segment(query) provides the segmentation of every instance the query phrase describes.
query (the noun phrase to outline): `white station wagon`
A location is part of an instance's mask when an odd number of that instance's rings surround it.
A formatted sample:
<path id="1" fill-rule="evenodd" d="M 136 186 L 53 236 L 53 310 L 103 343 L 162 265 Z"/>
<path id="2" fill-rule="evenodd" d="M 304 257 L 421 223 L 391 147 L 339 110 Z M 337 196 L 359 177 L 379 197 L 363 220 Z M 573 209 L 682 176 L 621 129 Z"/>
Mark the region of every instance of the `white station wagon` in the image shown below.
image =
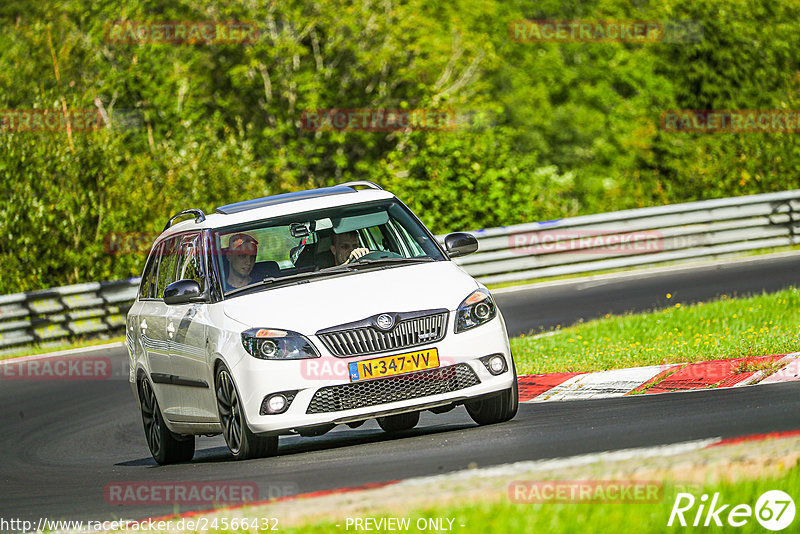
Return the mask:
<path id="1" fill-rule="evenodd" d="M 262 457 L 276 453 L 279 434 L 321 435 L 340 423 L 355 428 L 373 418 L 387 433 L 408 430 L 418 423 L 421 410 L 442 413 L 462 404 L 475 422 L 486 425 L 510 420 L 518 410 L 516 374 L 504 322 L 488 290 L 450 260 L 477 250 L 479 244 L 471 234 L 455 233 L 446 236 L 444 249 L 403 202 L 371 182 L 351 182 L 332 187 L 278 195 L 226 205 L 207 215 L 193 208 L 172 217 L 148 255 L 138 295 L 127 316 L 127 342 L 131 363 L 130 382 L 141 409 L 147 445 L 158 464 L 190 460 L 194 456 L 195 436 L 222 434 L 235 459 Z M 186 214 L 194 218 L 172 224 Z"/>

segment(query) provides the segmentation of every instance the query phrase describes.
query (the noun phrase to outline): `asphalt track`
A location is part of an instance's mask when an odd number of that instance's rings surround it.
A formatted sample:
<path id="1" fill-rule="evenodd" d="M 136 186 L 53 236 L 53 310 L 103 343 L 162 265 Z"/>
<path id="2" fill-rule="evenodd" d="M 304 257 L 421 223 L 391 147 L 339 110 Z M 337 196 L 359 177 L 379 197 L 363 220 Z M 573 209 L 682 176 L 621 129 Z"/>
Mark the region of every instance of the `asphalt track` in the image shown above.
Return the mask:
<path id="1" fill-rule="evenodd" d="M 728 437 L 800 428 L 800 383 L 580 401 L 521 405 L 517 418 L 505 424 L 483 427 L 473 424 L 462 407 L 443 415 L 424 414 L 418 428 L 394 437 L 384 434 L 373 421 L 355 430 L 345 428 L 317 438 L 284 437 L 276 457 L 244 462 L 232 462 L 221 438 L 198 438 L 196 456 L 192 463 L 160 467 L 151 459 L 144 439 L 139 412 L 124 377 L 118 376 L 106 381 L 62 381 L 2 380 L 0 391 L 0 519 L 132 519 L 175 512 L 173 505 L 115 505 L 105 501 L 104 490 L 109 483 L 142 482 L 224 481 L 255 482 L 263 499 L 276 491 L 307 492 L 448 472 L 465 468 L 661 444 L 719 436 Z M 556 324 L 566 324 L 600 315 L 708 299 L 721 294 L 746 294 L 800 284 L 800 256 L 732 265 L 588 282 L 584 281 L 504 293 L 497 297 L 512 334 Z M 124 367 L 125 351 L 118 348 L 92 353 L 110 357 L 115 368 Z M 199 505 L 180 507 L 180 511 L 209 508 Z M 675 296 L 665 302 L 667 291 Z"/>
<path id="2" fill-rule="evenodd" d="M 683 304 L 714 299 L 724 295 L 730 297 L 772 292 L 791 286 L 800 287 L 800 252 L 787 255 L 777 255 L 770 257 L 755 257 L 747 260 L 688 267 L 673 267 L 655 272 L 637 271 L 590 279 L 567 280 L 542 286 L 495 292 L 498 304 L 504 315 L 510 337 L 572 324 L 578 321 L 601 317 L 607 313 L 614 315 L 630 312 L 639 312 L 672 306 L 679 302 Z"/>

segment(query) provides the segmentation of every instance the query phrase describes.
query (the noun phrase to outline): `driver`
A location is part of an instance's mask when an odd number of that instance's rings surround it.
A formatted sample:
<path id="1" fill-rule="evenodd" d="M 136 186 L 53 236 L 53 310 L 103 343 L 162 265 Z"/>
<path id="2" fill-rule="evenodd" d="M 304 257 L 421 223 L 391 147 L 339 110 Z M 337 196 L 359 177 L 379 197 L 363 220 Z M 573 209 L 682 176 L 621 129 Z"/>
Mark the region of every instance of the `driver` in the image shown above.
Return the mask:
<path id="1" fill-rule="evenodd" d="M 370 252 L 368 248 L 361 248 L 357 231 L 352 231 L 340 234 L 333 234 L 332 239 L 332 243 L 330 250 L 334 257 L 335 265 L 341 265 L 347 263 L 352 263 Z"/>
<path id="2" fill-rule="evenodd" d="M 257 253 L 258 242 L 252 236 L 242 233 L 238 233 L 230 237 L 227 251 L 228 255 L 228 261 L 230 268 L 226 280 L 226 290 L 240 288 L 248 285 L 252 283 L 252 273 L 254 266 Z"/>

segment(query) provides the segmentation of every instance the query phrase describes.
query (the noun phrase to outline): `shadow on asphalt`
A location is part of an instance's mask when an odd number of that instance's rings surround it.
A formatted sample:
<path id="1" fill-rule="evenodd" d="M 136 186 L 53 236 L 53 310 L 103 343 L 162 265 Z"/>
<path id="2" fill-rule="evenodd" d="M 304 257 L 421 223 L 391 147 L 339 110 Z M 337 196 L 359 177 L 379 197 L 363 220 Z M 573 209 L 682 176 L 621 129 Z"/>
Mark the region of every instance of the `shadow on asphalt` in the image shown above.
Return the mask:
<path id="1" fill-rule="evenodd" d="M 474 423 L 465 422 L 425 426 L 402 432 L 388 433 L 378 429 L 360 430 L 336 430 L 325 435 L 312 438 L 306 438 L 296 435 L 282 436 L 279 444 L 279 448 L 275 457 L 282 457 L 305 453 L 327 451 L 366 444 L 386 442 L 401 439 L 436 435 L 449 432 L 458 432 L 472 428 L 481 428 Z M 226 446 L 216 446 L 208 448 L 198 448 L 192 461 L 187 463 L 196 464 L 203 464 L 225 462 L 235 462 Z M 160 467 L 150 456 L 116 463 L 115 466 L 126 467 Z"/>

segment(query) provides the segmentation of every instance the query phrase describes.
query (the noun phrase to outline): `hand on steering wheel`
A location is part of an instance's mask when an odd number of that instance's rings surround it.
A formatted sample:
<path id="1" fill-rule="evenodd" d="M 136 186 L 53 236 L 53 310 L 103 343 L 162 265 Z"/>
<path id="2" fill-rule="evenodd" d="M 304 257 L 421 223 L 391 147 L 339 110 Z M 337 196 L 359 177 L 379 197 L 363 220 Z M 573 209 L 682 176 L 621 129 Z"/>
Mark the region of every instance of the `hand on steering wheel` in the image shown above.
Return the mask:
<path id="1" fill-rule="evenodd" d="M 351 253 L 346 263 L 351 263 L 357 261 L 362 257 L 370 253 L 370 250 L 366 248 L 355 248 Z"/>
<path id="2" fill-rule="evenodd" d="M 360 248 L 353 251 L 350 259 L 348 259 L 347 263 L 352 263 L 370 260 L 388 259 L 397 258 L 402 258 L 401 255 L 391 251 L 381 250 L 371 250 L 364 248 Z M 360 251 L 364 251 L 367 253 L 360 253 Z M 357 257 L 353 258 L 354 254 Z M 359 255 L 356 255 L 357 251 Z"/>

